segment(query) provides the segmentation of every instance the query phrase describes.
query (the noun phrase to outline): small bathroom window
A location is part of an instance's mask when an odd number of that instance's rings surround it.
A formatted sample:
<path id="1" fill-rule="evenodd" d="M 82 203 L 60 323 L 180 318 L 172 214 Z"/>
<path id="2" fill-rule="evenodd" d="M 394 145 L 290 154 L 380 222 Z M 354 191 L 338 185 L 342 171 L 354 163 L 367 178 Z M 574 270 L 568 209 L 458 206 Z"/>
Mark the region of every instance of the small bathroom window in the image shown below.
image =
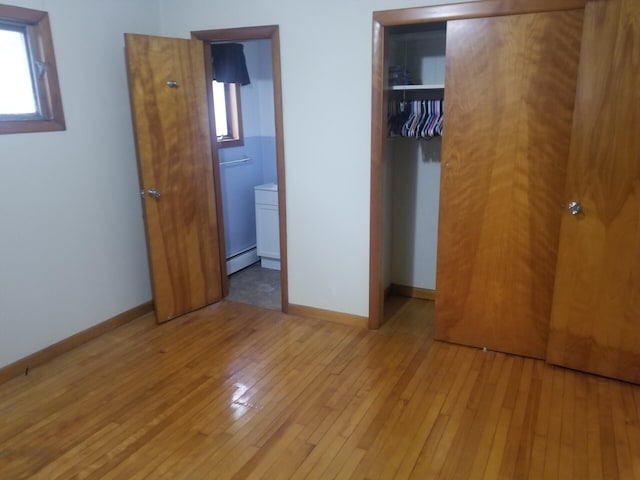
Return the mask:
<path id="1" fill-rule="evenodd" d="M 219 147 L 224 147 L 239 146 L 243 145 L 242 120 L 240 101 L 240 92 L 239 85 L 234 83 L 225 83 L 214 81 L 212 83 L 216 136 Z"/>

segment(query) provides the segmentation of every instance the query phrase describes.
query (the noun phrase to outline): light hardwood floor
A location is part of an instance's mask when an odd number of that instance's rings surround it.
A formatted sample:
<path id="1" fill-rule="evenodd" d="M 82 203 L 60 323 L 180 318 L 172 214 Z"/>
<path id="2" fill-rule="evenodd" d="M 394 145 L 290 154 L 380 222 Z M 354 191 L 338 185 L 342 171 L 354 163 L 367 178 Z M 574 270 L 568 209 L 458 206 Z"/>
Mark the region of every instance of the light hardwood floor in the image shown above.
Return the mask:
<path id="1" fill-rule="evenodd" d="M 611 478 L 640 479 L 640 387 L 556 367 L 540 361 L 432 341 L 432 302 L 394 298 L 387 302 L 392 318 L 379 332 L 295 317 L 226 301 L 157 327 L 147 315 L 0 386 L 0 479 L 107 478 L 122 479 L 153 478 L 206 479 L 348 478 L 563 479 Z"/>

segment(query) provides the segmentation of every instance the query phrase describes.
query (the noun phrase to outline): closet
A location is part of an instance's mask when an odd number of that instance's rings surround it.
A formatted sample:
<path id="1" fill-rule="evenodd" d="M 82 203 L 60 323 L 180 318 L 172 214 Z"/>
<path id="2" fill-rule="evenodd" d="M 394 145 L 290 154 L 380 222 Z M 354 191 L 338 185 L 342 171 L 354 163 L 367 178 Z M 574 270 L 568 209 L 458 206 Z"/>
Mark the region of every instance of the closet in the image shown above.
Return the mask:
<path id="1" fill-rule="evenodd" d="M 399 185 L 410 186 L 410 175 L 397 177 L 398 150 L 389 137 L 388 108 L 397 94 L 388 80 L 404 73 L 398 66 L 397 38 L 422 28 L 425 33 L 446 25 L 444 118 L 441 144 L 437 250 L 435 339 L 543 359 L 561 365 L 640 383 L 640 144 L 635 133 L 640 129 L 640 96 L 635 86 L 640 73 L 637 60 L 640 36 L 635 19 L 640 18 L 640 8 L 635 0 L 563 0 L 554 2 L 485 1 L 374 13 L 374 37 L 372 123 L 370 328 L 377 328 L 382 320 L 385 287 L 392 283 L 396 216 L 393 200 Z M 409 242 L 424 243 L 422 238 L 415 237 Z"/>
<path id="2" fill-rule="evenodd" d="M 385 179 L 385 211 L 387 216 L 385 242 L 385 290 L 393 293 L 433 299 L 435 293 L 441 142 L 444 84 L 446 23 L 433 23 L 425 25 L 392 28 L 389 37 L 389 63 L 386 142 L 389 158 Z"/>

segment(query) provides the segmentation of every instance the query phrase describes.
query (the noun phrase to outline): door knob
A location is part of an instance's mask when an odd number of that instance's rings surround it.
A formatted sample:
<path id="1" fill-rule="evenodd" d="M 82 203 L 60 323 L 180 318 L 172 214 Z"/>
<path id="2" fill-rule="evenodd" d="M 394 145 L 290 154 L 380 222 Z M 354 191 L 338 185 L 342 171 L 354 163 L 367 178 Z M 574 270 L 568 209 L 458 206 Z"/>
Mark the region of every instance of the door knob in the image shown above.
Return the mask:
<path id="1" fill-rule="evenodd" d="M 567 206 L 569 213 L 574 216 L 579 214 L 582 213 L 583 209 L 582 205 L 578 202 L 574 201 L 571 201 Z"/>
<path id="2" fill-rule="evenodd" d="M 160 198 L 161 194 L 160 193 L 157 189 L 153 188 L 151 188 L 147 190 L 148 195 L 153 198 L 156 199 Z"/>

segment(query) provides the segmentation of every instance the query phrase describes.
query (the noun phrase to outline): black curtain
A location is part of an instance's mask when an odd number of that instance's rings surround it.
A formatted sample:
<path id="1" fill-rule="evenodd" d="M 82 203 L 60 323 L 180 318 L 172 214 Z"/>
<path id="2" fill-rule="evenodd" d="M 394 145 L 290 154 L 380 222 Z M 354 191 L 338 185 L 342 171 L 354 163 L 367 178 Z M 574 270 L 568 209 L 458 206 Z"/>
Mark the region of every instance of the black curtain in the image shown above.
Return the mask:
<path id="1" fill-rule="evenodd" d="M 215 43 L 211 45 L 212 52 L 213 74 L 214 80 L 223 83 L 236 83 L 242 85 L 248 85 L 250 82 L 243 49 L 243 45 L 238 43 Z"/>

